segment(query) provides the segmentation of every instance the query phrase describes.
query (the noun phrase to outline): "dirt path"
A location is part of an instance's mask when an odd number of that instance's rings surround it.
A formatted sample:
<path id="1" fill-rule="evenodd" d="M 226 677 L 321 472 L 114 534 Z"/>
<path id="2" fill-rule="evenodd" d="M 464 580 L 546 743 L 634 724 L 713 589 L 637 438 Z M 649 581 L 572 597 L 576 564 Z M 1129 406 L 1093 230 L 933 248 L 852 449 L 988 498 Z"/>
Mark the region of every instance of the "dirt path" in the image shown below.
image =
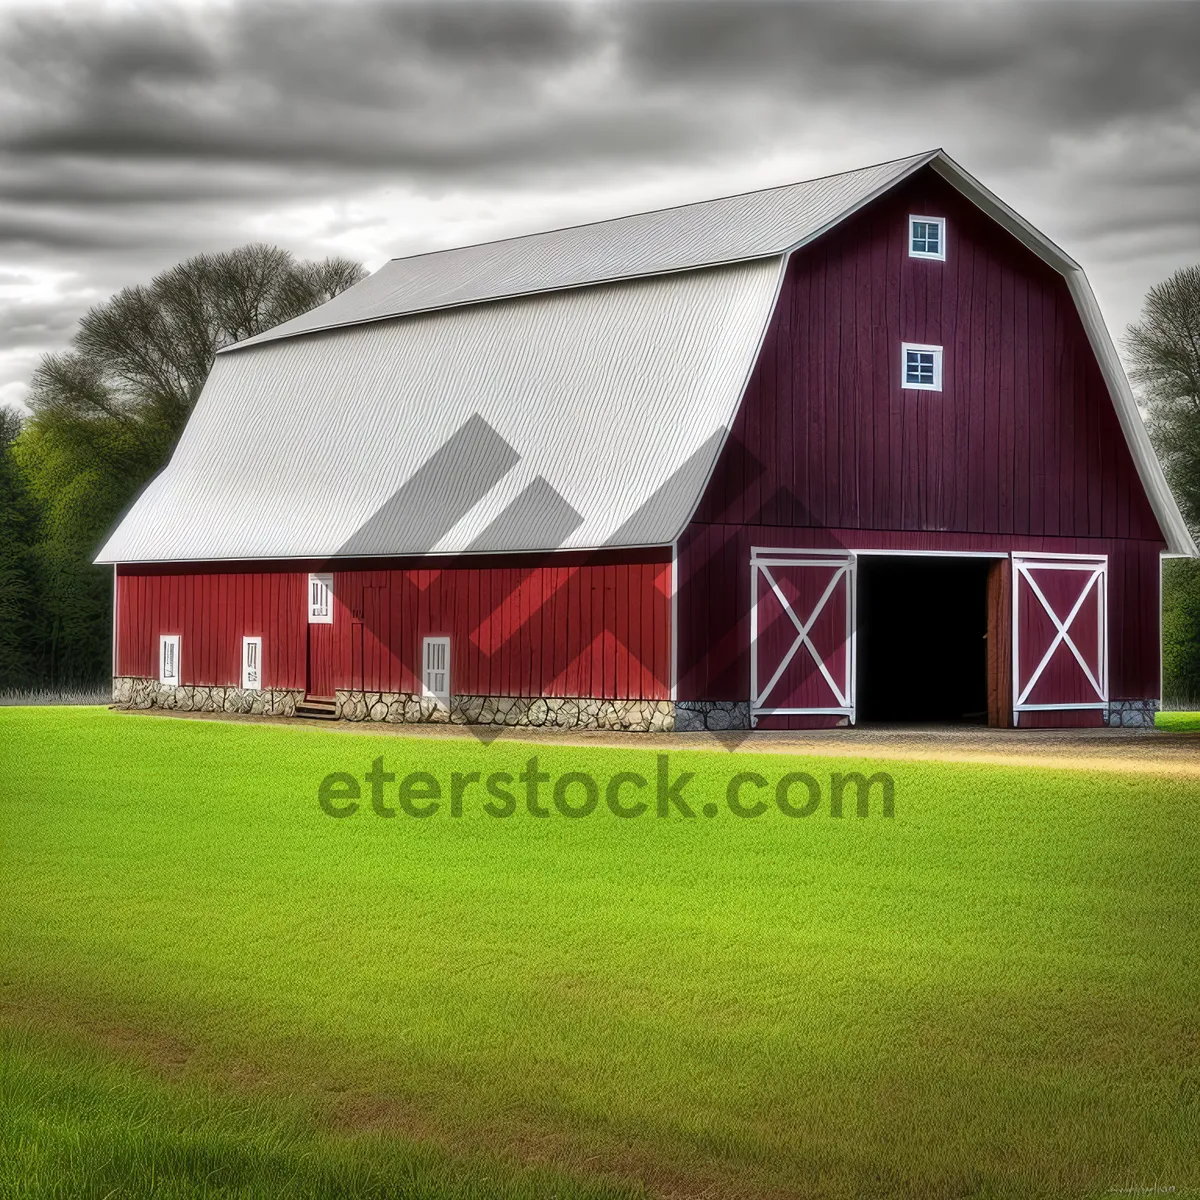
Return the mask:
<path id="1" fill-rule="evenodd" d="M 127 710 L 129 716 L 269 724 L 347 734 L 478 741 L 484 744 L 499 740 L 538 744 L 628 749 L 723 750 L 732 753 L 766 753 L 824 757 L 959 762 L 1096 771 L 1132 772 L 1200 779 L 1200 731 L 1096 729 L 1088 730 L 996 730 L 974 727 L 932 726 L 903 726 L 788 732 L 665 733 L 659 734 L 446 725 L 394 725 L 200 713 Z"/>

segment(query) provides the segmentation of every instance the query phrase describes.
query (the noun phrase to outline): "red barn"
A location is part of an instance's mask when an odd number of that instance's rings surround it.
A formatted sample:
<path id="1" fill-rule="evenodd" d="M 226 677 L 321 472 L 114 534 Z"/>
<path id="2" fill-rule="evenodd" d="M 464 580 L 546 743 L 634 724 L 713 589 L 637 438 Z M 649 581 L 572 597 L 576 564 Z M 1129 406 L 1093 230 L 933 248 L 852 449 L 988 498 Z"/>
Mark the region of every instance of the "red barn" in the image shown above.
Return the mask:
<path id="1" fill-rule="evenodd" d="M 1196 552 L 1154 457 L 1121 366 L 1080 267 L 939 151 L 828 178 L 575 228 L 396 260 L 321 308 L 221 352 L 170 464 L 136 502 L 97 559 L 115 565 L 114 698 L 125 705 L 369 718 L 642 729 L 801 728 L 868 720 L 948 720 L 1024 726 L 1152 723 L 1160 694 L 1160 558 Z"/>

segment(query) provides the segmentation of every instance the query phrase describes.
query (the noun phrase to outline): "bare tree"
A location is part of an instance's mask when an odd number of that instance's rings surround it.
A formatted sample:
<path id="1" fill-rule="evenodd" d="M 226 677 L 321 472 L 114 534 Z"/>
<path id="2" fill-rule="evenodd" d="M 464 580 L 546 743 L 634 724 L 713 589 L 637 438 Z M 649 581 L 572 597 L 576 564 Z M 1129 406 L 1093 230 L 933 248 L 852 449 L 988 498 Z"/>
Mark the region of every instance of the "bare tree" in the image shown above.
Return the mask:
<path id="1" fill-rule="evenodd" d="M 1170 278 L 1148 291 L 1140 321 L 1129 326 L 1125 342 L 1134 381 L 1139 384 L 1148 405 L 1150 433 L 1169 481 L 1192 529 L 1200 531 L 1200 265 L 1178 269 Z"/>
<path id="2" fill-rule="evenodd" d="M 313 308 L 359 281 L 365 273 L 360 265 L 337 257 L 320 262 L 297 262 L 288 251 L 256 243 L 223 253 L 198 255 L 156 276 L 149 285 L 129 287 L 87 313 L 74 337 L 72 351 L 46 357 L 33 375 L 29 402 L 36 416 L 78 422 L 90 419 L 139 423 L 149 437 L 156 455 L 174 444 L 210 371 L 216 352 L 225 345 L 248 338 Z"/>

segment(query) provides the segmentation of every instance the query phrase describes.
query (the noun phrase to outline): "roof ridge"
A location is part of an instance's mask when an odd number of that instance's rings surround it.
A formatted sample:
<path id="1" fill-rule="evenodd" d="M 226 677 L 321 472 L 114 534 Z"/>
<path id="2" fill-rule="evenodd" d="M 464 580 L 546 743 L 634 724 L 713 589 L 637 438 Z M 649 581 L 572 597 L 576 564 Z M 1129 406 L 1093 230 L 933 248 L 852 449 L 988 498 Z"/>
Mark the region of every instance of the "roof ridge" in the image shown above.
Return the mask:
<path id="1" fill-rule="evenodd" d="M 630 212 L 594 221 L 587 221 L 498 238 L 429 250 L 415 254 L 393 256 L 388 262 L 410 262 L 417 259 L 462 250 L 470 250 L 580 229 L 590 228 L 639 217 L 644 217 L 754 195 L 760 195 L 843 176 L 858 174 L 899 163 L 931 158 L 944 151 L 939 147 L 909 155 L 905 155 L 856 168 L 770 186 L 765 188 L 754 189 L 649 209 Z"/>

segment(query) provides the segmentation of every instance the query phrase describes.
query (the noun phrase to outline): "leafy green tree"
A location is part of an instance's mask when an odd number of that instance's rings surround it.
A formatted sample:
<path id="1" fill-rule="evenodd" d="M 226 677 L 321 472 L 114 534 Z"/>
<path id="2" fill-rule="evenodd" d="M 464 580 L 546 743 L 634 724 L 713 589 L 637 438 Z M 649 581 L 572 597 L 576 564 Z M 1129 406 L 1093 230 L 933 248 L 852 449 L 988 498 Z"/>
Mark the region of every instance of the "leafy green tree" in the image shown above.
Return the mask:
<path id="1" fill-rule="evenodd" d="M 38 665 L 36 652 L 34 607 L 36 590 L 33 575 L 33 548 L 37 531 L 36 506 L 24 483 L 12 445 L 21 431 L 22 422 L 17 413 L 9 408 L 0 408 L 0 689 L 29 687 L 37 681 Z"/>
<path id="2" fill-rule="evenodd" d="M 168 460 L 221 347 L 260 333 L 333 297 L 363 277 L 361 265 L 338 258 L 302 263 L 280 248 L 252 244 L 225 253 L 199 255 L 155 277 L 148 285 L 127 288 L 85 315 L 67 353 L 47 355 L 33 374 L 28 402 L 34 413 L 15 445 L 15 458 L 40 512 L 40 536 L 34 551 L 40 616 L 35 638 L 42 679 L 52 686 L 94 682 L 108 676 L 111 639 L 111 569 L 92 566 L 91 559 L 120 514 Z"/>
<path id="3" fill-rule="evenodd" d="M 1181 269 L 1148 292 L 1140 320 L 1129 327 L 1125 343 L 1134 381 L 1139 384 L 1149 412 L 1149 431 L 1169 481 L 1193 534 L 1200 532 L 1200 265 Z M 1170 699 L 1200 699 L 1200 564 L 1193 562 L 1168 562 L 1164 567 L 1163 610 L 1163 651 L 1164 689 Z"/>
<path id="4" fill-rule="evenodd" d="M 1200 560 L 1175 560 L 1164 563 L 1163 582 L 1163 675 L 1165 700 L 1190 707 L 1200 705 Z"/>

